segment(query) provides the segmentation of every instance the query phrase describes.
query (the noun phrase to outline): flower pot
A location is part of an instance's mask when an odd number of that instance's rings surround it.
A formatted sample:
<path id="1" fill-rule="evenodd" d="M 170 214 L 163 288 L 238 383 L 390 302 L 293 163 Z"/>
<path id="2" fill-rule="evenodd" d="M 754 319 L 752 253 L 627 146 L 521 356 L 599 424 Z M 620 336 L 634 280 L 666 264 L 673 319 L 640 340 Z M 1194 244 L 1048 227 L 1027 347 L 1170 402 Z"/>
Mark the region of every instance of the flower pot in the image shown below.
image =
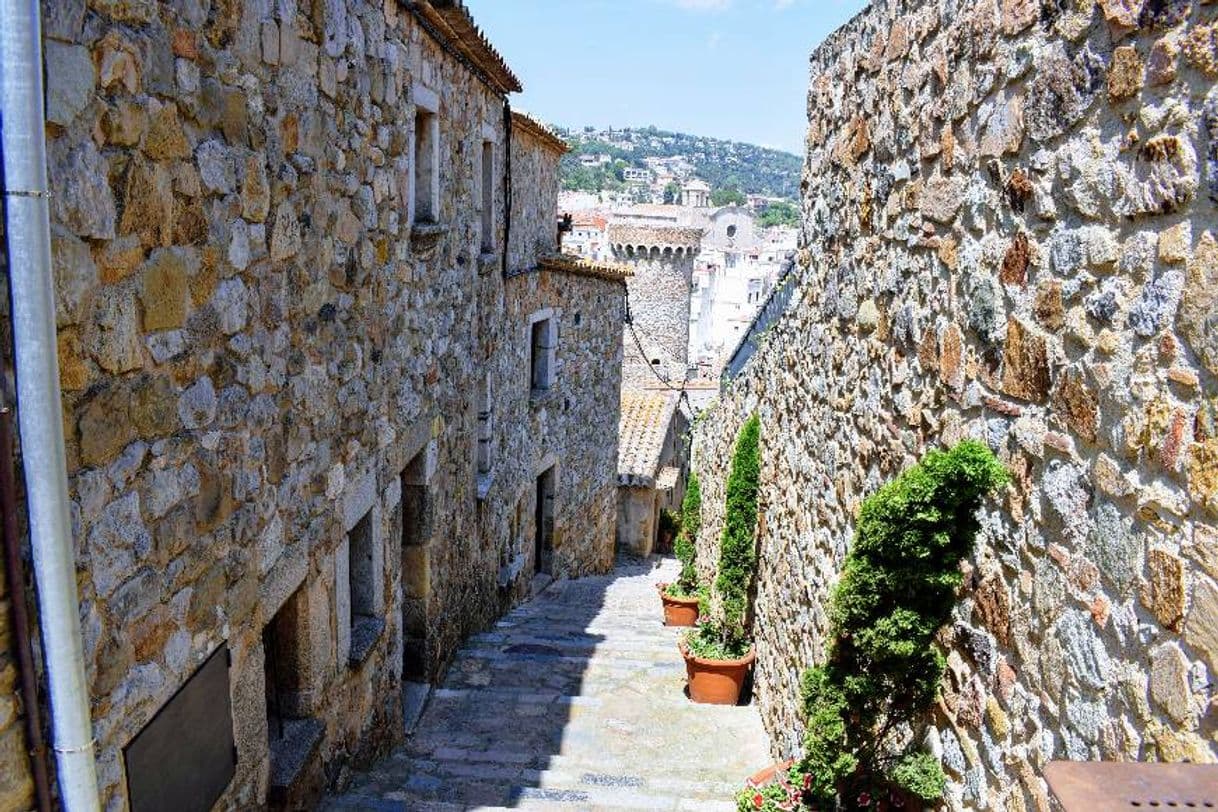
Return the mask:
<path id="1" fill-rule="evenodd" d="M 774 764 L 760 770 L 752 775 L 746 782 L 746 786 L 750 788 L 761 788 L 770 784 L 776 777 L 780 773 L 785 773 L 794 764 L 794 760 L 790 759 L 780 763 Z"/>
<path id="2" fill-rule="evenodd" d="M 686 664 L 688 680 L 689 696 L 695 702 L 705 704 L 734 705 L 738 704 L 744 683 L 756 658 L 755 649 L 751 648 L 744 657 L 734 660 L 710 660 L 697 657 L 690 653 L 682 639 L 678 645 Z"/>
<path id="3" fill-rule="evenodd" d="M 696 624 L 699 613 L 699 601 L 698 597 L 686 598 L 672 597 L 666 593 L 667 583 L 660 583 L 658 587 L 663 606 L 665 623 L 666 626 L 680 627 L 690 627 Z"/>
<path id="4" fill-rule="evenodd" d="M 771 765 L 755 773 L 746 781 L 744 790 L 739 797 L 749 804 L 752 809 L 763 809 L 766 803 L 762 792 L 777 782 L 781 782 L 787 798 L 782 803 L 790 805 L 782 807 L 803 810 L 802 798 L 805 787 L 797 787 L 787 782 L 785 776 L 795 760 L 788 760 L 780 763 Z"/>

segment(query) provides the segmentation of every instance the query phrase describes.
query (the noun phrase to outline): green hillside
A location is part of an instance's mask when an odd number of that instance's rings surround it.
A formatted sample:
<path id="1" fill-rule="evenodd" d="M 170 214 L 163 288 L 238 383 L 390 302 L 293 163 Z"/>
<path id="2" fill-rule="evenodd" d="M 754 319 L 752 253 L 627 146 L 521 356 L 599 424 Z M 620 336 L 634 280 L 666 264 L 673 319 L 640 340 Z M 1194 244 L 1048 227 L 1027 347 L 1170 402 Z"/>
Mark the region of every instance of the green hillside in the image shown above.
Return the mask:
<path id="1" fill-rule="evenodd" d="M 802 160 L 793 154 L 749 144 L 648 128 L 641 129 L 558 129 L 559 134 L 574 148 L 563 160 L 561 168 L 563 189 L 591 192 L 622 189 L 625 185 L 621 174 L 628 167 L 647 168 L 646 158 L 684 158 L 692 168 L 693 175 L 710 184 L 717 204 L 731 202 L 738 195 L 755 194 L 793 199 L 797 198 Z M 584 155 L 607 155 L 612 159 L 609 163 L 594 167 L 583 166 L 579 158 Z"/>

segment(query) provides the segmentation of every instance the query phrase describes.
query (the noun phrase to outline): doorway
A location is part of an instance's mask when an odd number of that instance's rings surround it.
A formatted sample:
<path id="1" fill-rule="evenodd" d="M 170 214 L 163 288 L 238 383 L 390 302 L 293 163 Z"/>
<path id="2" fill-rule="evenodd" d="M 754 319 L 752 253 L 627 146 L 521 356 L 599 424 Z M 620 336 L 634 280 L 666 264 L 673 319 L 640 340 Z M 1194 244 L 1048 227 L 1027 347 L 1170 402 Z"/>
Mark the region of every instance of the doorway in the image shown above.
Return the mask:
<path id="1" fill-rule="evenodd" d="M 401 474 L 401 501 L 402 579 L 403 680 L 426 682 L 429 677 L 427 649 L 427 608 L 430 595 L 430 567 L 429 544 L 431 536 L 431 502 L 426 481 L 426 448 L 411 460 Z"/>
<path id="2" fill-rule="evenodd" d="M 555 484 L 555 468 L 551 467 L 538 476 L 536 484 L 534 557 L 534 570 L 536 574 L 552 575 Z"/>

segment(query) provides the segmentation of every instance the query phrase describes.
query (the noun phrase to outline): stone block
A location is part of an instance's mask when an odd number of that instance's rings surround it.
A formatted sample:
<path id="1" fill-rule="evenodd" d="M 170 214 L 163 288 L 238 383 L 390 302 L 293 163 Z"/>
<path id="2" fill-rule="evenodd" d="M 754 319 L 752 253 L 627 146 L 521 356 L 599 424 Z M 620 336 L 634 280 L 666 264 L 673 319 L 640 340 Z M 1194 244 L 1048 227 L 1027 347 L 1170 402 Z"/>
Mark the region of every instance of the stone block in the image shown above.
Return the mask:
<path id="1" fill-rule="evenodd" d="M 1212 513 L 1218 514 L 1218 439 L 1212 439 L 1199 443 L 1195 443 L 1190 447 L 1187 467 L 1189 492 L 1191 497 L 1200 505 L 1205 507 Z"/>
<path id="2" fill-rule="evenodd" d="M 189 274 L 187 263 L 180 252 L 175 250 L 161 250 L 153 253 L 143 271 L 140 296 L 143 307 L 143 329 L 148 332 L 180 328 L 185 324 L 190 305 Z"/>
<path id="3" fill-rule="evenodd" d="M 57 191 L 50 199 L 52 221 L 81 237 L 96 239 L 111 239 L 115 236 L 116 220 L 116 206 L 109 182 L 110 165 L 91 140 L 69 146 L 68 139 L 57 139 L 48 146 L 48 174 L 51 187 Z"/>
<path id="4" fill-rule="evenodd" d="M 44 45 L 46 63 L 56 68 L 47 72 L 46 101 L 46 113 L 48 121 L 65 127 L 71 124 L 93 99 L 96 86 L 96 73 L 93 61 L 87 49 L 79 45 L 69 44 L 49 39 Z"/>
<path id="5" fill-rule="evenodd" d="M 1210 231 L 1206 231 L 1202 236 L 1187 267 L 1187 278 L 1180 307 L 1179 323 L 1181 332 L 1201 361 L 1212 374 L 1218 375 L 1218 242 Z"/>
<path id="6" fill-rule="evenodd" d="M 157 161 L 183 159 L 191 156 L 191 149 L 181 125 L 176 104 L 169 103 L 163 105 L 151 115 L 144 146 L 144 152 L 151 159 Z"/>
<path id="7" fill-rule="evenodd" d="M 1124 101 L 1137 95 L 1143 86 L 1144 64 L 1135 46 L 1123 46 L 1115 49 L 1109 69 L 1107 83 L 1109 99 L 1114 102 Z"/>
<path id="8" fill-rule="evenodd" d="M 1003 367 L 1002 389 L 1007 395 L 1029 401 L 1044 400 L 1049 394 L 1051 378 L 1047 339 L 1027 326 L 1018 318 L 1011 317 L 1008 321 Z"/>
<path id="9" fill-rule="evenodd" d="M 1163 626 L 1178 632 L 1184 616 L 1186 597 L 1183 562 L 1176 556 L 1163 550 L 1154 549 L 1149 552 L 1147 559 L 1149 579 L 1143 590 L 1142 600 Z"/>
<path id="10" fill-rule="evenodd" d="M 1184 628 L 1184 638 L 1188 645 L 1201 654 L 1207 661 L 1211 672 L 1218 671 L 1218 585 L 1208 578 L 1198 577 L 1196 582 L 1188 615 Z"/>
<path id="11" fill-rule="evenodd" d="M 1151 651 L 1150 686 L 1151 697 L 1178 724 L 1189 727 L 1195 722 L 1196 713 L 1195 704 L 1189 681 L 1189 662 L 1176 643 L 1166 643 Z"/>
<path id="12" fill-rule="evenodd" d="M 419 599 L 425 599 L 429 596 L 431 588 L 430 557 L 429 549 L 426 545 L 404 547 L 402 553 L 402 583 L 404 595 L 410 598 Z"/>
<path id="13" fill-rule="evenodd" d="M 1099 405 L 1094 388 L 1088 384 L 1081 370 L 1076 367 L 1067 370 L 1060 375 L 1053 397 L 1053 409 L 1062 417 L 1071 431 L 1088 442 L 1094 444 L 1098 437 Z"/>

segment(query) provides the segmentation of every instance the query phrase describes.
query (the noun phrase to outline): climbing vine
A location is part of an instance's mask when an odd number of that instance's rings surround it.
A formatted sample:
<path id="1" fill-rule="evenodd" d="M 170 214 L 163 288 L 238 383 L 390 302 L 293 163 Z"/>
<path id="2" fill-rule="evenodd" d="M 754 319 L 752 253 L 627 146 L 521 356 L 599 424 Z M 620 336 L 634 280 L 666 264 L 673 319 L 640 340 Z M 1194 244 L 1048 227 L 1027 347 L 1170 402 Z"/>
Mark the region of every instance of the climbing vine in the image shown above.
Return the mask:
<path id="1" fill-rule="evenodd" d="M 933 705 L 946 661 L 932 638 L 949 618 L 962 580 L 959 562 L 971 553 L 980 525 L 976 514 L 984 498 L 1009 480 L 1009 474 L 985 445 L 966 440 L 949 451 L 932 451 L 918 464 L 868 498 L 862 505 L 856 536 L 830 604 L 831 631 L 826 663 L 807 670 L 802 681 L 802 706 L 807 729 L 803 755 L 779 781 L 739 793 L 740 809 L 773 812 L 798 808 L 880 808 L 894 795 L 929 803 L 942 797 L 946 780 L 938 760 L 911 744 L 910 727 Z"/>
<path id="2" fill-rule="evenodd" d="M 756 564 L 755 540 L 760 464 L 759 450 L 760 428 L 759 418 L 755 414 L 746 421 L 738 437 L 727 482 L 724 527 L 721 538 L 717 576 L 714 582 L 710 600 L 711 616 L 685 639 L 692 653 L 699 657 L 722 660 L 739 658 L 745 655 L 751 646 L 746 629 L 748 599 Z"/>

